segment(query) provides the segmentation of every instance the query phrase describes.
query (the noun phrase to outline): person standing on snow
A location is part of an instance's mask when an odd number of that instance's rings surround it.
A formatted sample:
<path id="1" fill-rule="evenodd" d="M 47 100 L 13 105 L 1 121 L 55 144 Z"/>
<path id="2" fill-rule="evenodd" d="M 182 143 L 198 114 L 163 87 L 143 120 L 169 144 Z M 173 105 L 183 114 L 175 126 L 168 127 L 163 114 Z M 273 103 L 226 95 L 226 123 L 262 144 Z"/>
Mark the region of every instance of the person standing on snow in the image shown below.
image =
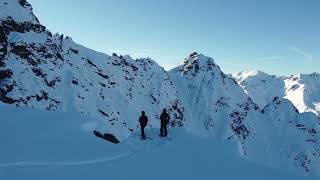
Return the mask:
<path id="1" fill-rule="evenodd" d="M 162 137 L 166 137 L 168 135 L 167 128 L 167 127 L 169 123 L 170 117 L 168 113 L 167 113 L 165 108 L 164 108 L 160 116 L 161 125 L 160 132 L 160 136 Z"/>
<path id="2" fill-rule="evenodd" d="M 148 117 L 146 116 L 144 110 L 143 112 L 142 110 L 141 115 L 139 119 L 139 121 L 141 128 L 141 139 L 144 140 L 145 140 L 146 136 L 145 138 L 145 134 L 144 130 L 147 125 L 148 121 Z"/>

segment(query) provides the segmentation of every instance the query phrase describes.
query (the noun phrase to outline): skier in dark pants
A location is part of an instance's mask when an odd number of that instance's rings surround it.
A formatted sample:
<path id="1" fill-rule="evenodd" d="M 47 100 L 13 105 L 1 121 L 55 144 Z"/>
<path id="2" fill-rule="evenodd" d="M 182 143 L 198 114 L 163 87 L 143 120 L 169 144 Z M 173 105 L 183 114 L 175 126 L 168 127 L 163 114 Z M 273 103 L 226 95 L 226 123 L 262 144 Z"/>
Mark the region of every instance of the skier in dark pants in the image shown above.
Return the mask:
<path id="1" fill-rule="evenodd" d="M 162 137 L 166 137 L 168 134 L 167 130 L 167 126 L 169 123 L 170 117 L 168 113 L 167 113 L 165 108 L 164 107 L 163 111 L 160 116 L 161 125 L 160 132 L 160 136 Z"/>
<path id="2" fill-rule="evenodd" d="M 144 140 L 145 140 L 145 134 L 144 129 L 146 126 L 148 122 L 148 117 L 146 116 L 144 111 L 142 111 L 141 114 L 142 114 L 140 118 L 139 117 L 139 121 L 141 128 L 141 139 Z"/>

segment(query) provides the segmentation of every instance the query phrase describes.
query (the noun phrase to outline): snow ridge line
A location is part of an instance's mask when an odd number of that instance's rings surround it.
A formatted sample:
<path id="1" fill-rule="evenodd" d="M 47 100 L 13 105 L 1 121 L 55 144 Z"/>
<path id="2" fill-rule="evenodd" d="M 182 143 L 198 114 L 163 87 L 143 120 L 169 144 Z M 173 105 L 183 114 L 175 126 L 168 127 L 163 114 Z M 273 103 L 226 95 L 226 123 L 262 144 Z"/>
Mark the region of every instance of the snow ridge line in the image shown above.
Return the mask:
<path id="1" fill-rule="evenodd" d="M 62 166 L 60 167 L 73 166 L 78 166 L 95 164 L 99 163 L 103 163 L 113 161 L 122 158 L 130 156 L 133 152 L 131 150 L 124 153 L 111 157 L 103 158 L 92 160 L 82 161 L 64 162 L 20 162 L 6 163 L 0 164 L 0 168 L 19 167 L 26 167 L 45 166 L 53 166 L 57 167 Z"/>

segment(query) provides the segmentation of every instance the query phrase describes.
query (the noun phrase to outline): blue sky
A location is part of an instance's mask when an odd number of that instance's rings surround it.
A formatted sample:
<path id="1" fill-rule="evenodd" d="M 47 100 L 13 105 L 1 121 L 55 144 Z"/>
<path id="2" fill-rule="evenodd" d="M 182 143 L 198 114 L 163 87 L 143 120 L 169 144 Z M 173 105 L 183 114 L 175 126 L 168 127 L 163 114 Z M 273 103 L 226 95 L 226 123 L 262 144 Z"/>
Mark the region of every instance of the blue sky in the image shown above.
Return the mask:
<path id="1" fill-rule="evenodd" d="M 176 65 L 191 52 L 196 51 L 214 58 L 217 64 L 219 64 L 224 72 L 231 73 L 243 70 L 261 70 L 271 74 L 286 75 L 297 73 L 306 73 L 319 72 L 320 62 L 320 10 L 320 1 L 316 0 L 303 1 L 299 0 L 224 0 L 102 0 L 92 0 L 88 1 L 76 0 L 57 0 L 53 1 L 35 0 L 28 0 L 33 6 L 35 13 L 43 24 L 54 33 L 58 32 L 70 36 L 78 43 L 98 51 L 108 53 L 129 54 L 134 57 L 150 57 L 167 69 Z"/>

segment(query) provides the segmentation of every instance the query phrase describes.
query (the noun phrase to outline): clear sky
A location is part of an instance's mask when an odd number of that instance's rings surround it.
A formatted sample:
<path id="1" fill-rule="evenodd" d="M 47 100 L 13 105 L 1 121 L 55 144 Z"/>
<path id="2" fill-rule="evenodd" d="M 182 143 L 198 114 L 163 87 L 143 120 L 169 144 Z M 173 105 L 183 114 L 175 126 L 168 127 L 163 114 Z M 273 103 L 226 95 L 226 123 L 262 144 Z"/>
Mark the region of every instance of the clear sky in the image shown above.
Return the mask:
<path id="1" fill-rule="evenodd" d="M 231 73 L 243 70 L 261 70 L 271 74 L 286 75 L 297 73 L 320 72 L 320 0 L 200 0 L 53 0 L 28 0 L 33 6 L 35 13 L 41 22 L 53 33 L 57 32 L 72 37 L 74 41 L 95 50 L 107 53 L 129 54 L 133 57 L 150 57 L 167 69 L 176 65 L 191 52 L 196 51 L 214 58 L 217 64 L 219 64 L 224 72 Z"/>

